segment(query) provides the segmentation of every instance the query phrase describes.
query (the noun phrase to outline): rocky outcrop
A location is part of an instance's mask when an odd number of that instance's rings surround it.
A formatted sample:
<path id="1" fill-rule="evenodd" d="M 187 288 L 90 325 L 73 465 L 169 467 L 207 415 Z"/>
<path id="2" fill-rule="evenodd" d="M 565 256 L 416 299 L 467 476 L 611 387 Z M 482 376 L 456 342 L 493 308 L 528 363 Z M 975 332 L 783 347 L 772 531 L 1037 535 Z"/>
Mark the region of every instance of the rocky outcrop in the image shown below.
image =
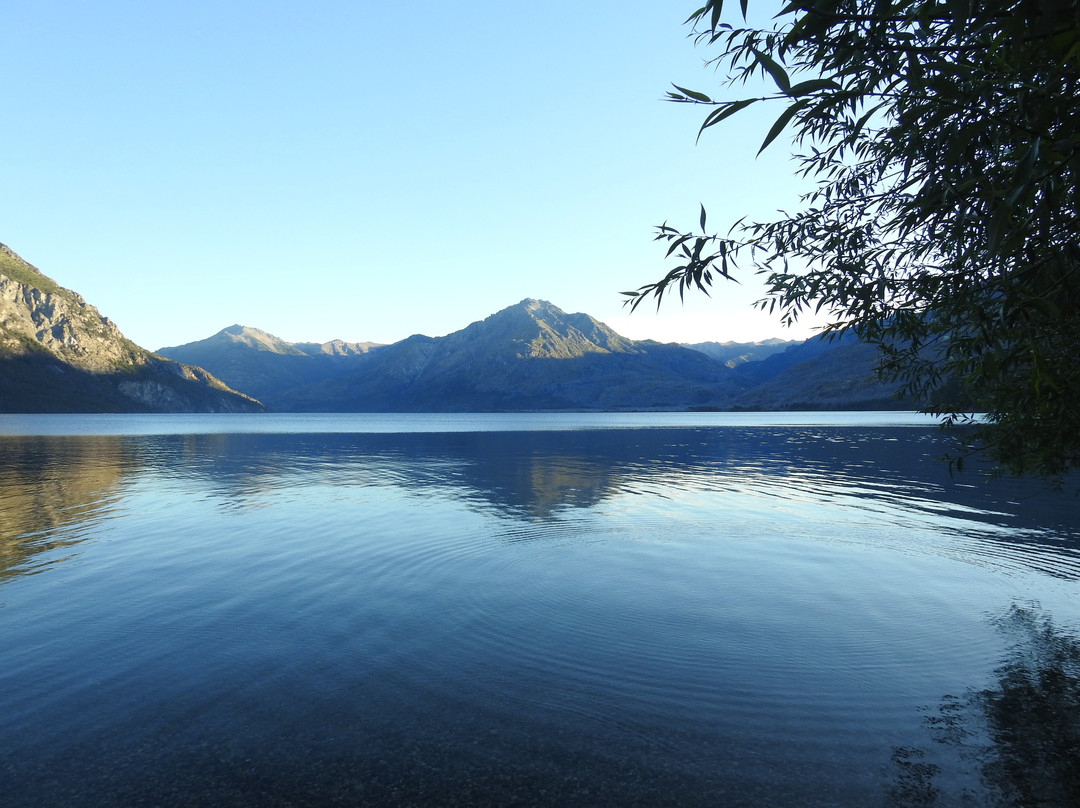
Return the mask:
<path id="1" fill-rule="evenodd" d="M 88 370 L 105 370 L 133 359 L 134 346 L 125 339 L 116 326 L 75 293 L 58 288 L 54 291 L 47 291 L 13 279 L 3 272 L 4 266 L 0 263 L 0 353 L 16 353 L 37 347 L 60 359 Z M 0 244 L 0 258 L 8 258 L 8 264 L 20 259 L 5 246 Z"/>
<path id="2" fill-rule="evenodd" d="M 4 245 L 0 244 L 0 412 L 90 412 L 111 411 L 250 412 L 262 410 L 261 403 L 232 389 L 202 369 L 186 366 L 155 355 L 126 339 L 115 324 L 77 294 L 55 283 Z"/>

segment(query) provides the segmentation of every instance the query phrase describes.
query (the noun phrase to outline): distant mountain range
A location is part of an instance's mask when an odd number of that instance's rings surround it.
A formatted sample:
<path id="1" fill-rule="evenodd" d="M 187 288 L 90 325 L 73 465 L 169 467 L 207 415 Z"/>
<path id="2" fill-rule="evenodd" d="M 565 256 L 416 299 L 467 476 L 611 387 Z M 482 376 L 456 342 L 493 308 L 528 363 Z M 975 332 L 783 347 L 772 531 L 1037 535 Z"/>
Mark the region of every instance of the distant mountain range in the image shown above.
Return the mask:
<path id="1" fill-rule="evenodd" d="M 197 412 L 252 412 L 264 409 L 257 401 L 231 389 L 202 369 L 174 362 L 153 354 L 124 338 L 115 325 L 73 291 L 63 288 L 0 243 L 0 412 L 141 412 L 152 411 Z"/>
<path id="2" fill-rule="evenodd" d="M 423 411 L 862 409 L 899 408 L 891 387 L 873 379 L 874 349 L 849 337 L 830 342 L 821 340 L 685 345 L 629 340 L 586 314 L 568 314 L 545 300 L 526 299 L 442 338 L 416 335 L 389 345 L 362 342 L 290 343 L 255 328 L 233 325 L 204 340 L 150 352 L 127 341 L 113 325 L 75 293 L 62 288 L 0 244 L 0 412 L 155 411 L 252 411 L 256 410 L 336 412 Z"/>
<path id="3" fill-rule="evenodd" d="M 244 391 L 258 400 L 277 400 L 284 391 L 311 386 L 341 375 L 355 365 L 354 359 L 369 352 L 377 344 L 336 341 L 325 343 L 290 343 L 257 329 L 233 325 L 204 340 L 176 347 L 159 349 L 158 353 L 173 360 L 206 368 L 213 367 L 218 371 L 211 371 L 216 377 L 233 379 L 231 386 Z M 198 357 L 194 362 L 188 357 Z"/>
<path id="4" fill-rule="evenodd" d="M 763 341 L 749 343 L 727 342 L 723 343 L 709 342 L 691 344 L 683 343 L 684 347 L 688 347 L 706 354 L 712 358 L 721 362 L 730 368 L 735 368 L 744 363 L 759 361 L 799 343 L 798 341 L 790 341 L 774 338 Z"/>
<path id="5" fill-rule="evenodd" d="M 873 376 L 874 349 L 851 339 L 684 345 L 629 340 L 586 314 L 568 314 L 547 301 L 528 299 L 439 339 L 418 334 L 391 345 L 353 344 L 348 351 L 333 351 L 324 345 L 289 343 L 252 327 L 232 326 L 202 341 L 159 349 L 162 356 L 204 367 L 236 388 L 246 391 L 276 411 L 509 411 L 544 410 L 831 409 L 897 408 L 891 387 L 876 382 Z"/>
<path id="6" fill-rule="evenodd" d="M 586 314 L 566 314 L 546 301 L 526 300 L 440 339 L 416 335 L 391 345 L 369 346 L 348 355 L 329 356 L 313 350 L 309 353 L 255 329 L 234 326 L 200 342 L 159 350 L 163 356 L 212 368 L 277 411 L 435 411 L 664 409 L 722 405 L 744 387 L 727 367 L 696 351 L 679 346 L 628 340 Z"/>

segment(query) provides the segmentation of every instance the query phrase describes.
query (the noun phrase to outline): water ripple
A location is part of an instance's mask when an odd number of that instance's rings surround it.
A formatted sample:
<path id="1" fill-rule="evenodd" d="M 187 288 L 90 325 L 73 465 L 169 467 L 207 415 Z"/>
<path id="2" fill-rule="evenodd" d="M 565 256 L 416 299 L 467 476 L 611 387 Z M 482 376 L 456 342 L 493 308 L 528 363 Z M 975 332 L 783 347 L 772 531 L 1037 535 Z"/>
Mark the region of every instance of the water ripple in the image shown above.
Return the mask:
<path id="1" fill-rule="evenodd" d="M 1023 482 L 974 487 L 932 463 L 941 445 L 921 432 L 814 427 L 717 429 L 695 424 L 685 428 L 434 434 L 191 434 L 130 437 L 5 438 L 0 471 L 4 564 L 0 685 L 0 764 L 16 804 L 80 804 L 63 783 L 90 783 L 82 805 L 120 803 L 139 788 L 135 773 L 158 772 L 175 783 L 240 783 L 246 771 L 283 804 L 322 776 L 378 795 L 501 793 L 499 777 L 548 786 L 567 804 L 589 802 L 570 780 L 610 789 L 611 802 L 680 800 L 688 804 L 881 804 L 891 750 L 920 742 L 922 707 L 948 694 L 984 687 L 1006 645 L 989 619 L 1020 597 L 1037 598 L 1065 625 L 1080 623 L 1074 585 L 1080 572 L 1080 519 L 1075 502 L 1046 495 Z M 178 802 L 154 790 L 143 804 Z M 428 776 L 434 791 L 414 790 Z"/>

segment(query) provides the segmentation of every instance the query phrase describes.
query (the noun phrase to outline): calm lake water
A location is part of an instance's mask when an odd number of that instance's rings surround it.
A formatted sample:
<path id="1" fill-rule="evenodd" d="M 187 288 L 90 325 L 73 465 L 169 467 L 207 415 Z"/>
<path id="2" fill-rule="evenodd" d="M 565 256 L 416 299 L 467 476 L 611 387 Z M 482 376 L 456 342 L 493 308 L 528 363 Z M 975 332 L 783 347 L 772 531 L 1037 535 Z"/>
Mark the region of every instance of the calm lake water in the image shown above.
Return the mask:
<path id="1" fill-rule="evenodd" d="M 944 435 L 918 416 L 890 413 L 811 414 L 144 416 L 0 416 L 0 805 L 20 806 L 597 805 L 777 806 L 1074 805 L 1079 798 L 1080 498 L 1030 481 L 985 481 L 975 473 L 949 477 Z"/>

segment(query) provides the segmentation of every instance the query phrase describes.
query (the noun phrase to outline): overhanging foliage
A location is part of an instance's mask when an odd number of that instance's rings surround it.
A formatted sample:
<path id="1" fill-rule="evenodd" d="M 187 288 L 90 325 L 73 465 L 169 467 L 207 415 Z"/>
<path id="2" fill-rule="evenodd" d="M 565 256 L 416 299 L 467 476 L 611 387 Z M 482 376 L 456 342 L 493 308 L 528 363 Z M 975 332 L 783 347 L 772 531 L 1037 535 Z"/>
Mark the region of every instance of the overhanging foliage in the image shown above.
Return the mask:
<path id="1" fill-rule="evenodd" d="M 717 278 L 731 278 L 742 257 L 767 276 L 767 297 L 758 304 L 789 322 L 811 309 L 829 314 L 828 333 L 850 329 L 881 348 L 880 372 L 899 382 L 907 396 L 951 422 L 976 409 L 987 412 L 988 422 L 977 438 L 999 464 L 1010 471 L 1059 476 L 1080 462 L 1080 193 L 1076 187 L 1080 153 L 1080 3 L 1076 0 L 988 0 L 828 0 L 791 2 L 765 28 L 747 25 L 747 0 L 741 0 L 741 26 L 725 22 L 723 0 L 710 0 L 688 19 L 698 44 L 717 51 L 710 63 L 724 74 L 724 100 L 677 86 L 669 100 L 709 106 L 698 137 L 753 105 L 778 104 L 776 121 L 763 137 L 762 150 L 786 132 L 798 150 L 796 172 L 817 181 L 795 212 L 770 222 L 740 222 L 725 235 L 707 232 L 704 207 L 697 232 L 661 225 L 657 236 L 680 263 L 658 281 L 626 293 L 630 307 L 673 291 L 707 290 Z M 738 93 L 763 79 L 774 89 L 762 95 Z"/>

